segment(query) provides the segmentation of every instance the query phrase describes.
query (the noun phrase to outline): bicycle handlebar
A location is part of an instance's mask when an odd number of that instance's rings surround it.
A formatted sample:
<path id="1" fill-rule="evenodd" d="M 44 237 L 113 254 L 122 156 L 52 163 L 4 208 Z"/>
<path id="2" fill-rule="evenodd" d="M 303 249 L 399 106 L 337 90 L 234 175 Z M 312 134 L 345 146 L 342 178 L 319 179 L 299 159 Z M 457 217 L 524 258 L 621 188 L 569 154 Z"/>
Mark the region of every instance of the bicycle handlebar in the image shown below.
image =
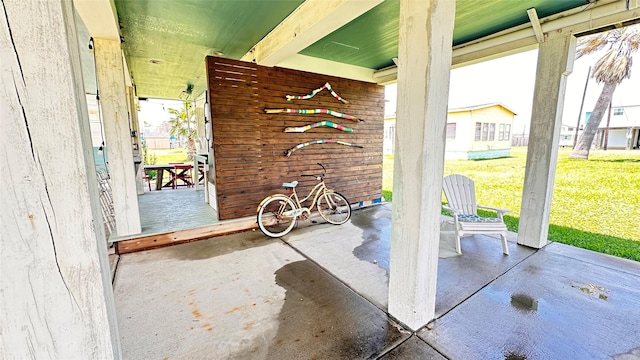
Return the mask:
<path id="1" fill-rule="evenodd" d="M 318 180 L 322 180 L 325 177 L 326 173 L 326 169 L 321 163 L 317 163 L 323 170 L 323 171 L 322 175 L 319 176 L 315 175 L 305 174 L 301 174 L 301 176 L 309 176 L 318 178 Z"/>

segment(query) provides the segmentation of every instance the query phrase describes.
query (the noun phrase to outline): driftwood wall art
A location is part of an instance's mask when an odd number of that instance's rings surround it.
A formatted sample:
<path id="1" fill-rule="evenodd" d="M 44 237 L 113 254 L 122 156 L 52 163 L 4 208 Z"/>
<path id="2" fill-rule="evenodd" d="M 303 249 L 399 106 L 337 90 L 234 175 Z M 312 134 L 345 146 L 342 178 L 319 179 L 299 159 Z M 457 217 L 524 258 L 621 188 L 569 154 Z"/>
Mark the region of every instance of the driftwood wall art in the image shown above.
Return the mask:
<path id="1" fill-rule="evenodd" d="M 376 84 L 275 67 L 265 67 L 250 63 L 208 56 L 207 60 L 208 92 L 212 118 L 213 168 L 208 179 L 216 185 L 219 214 L 221 220 L 255 216 L 257 205 L 266 195 L 287 191 L 281 187 L 283 182 L 299 180 L 299 193 L 307 192 L 316 182 L 311 178 L 299 176 L 302 174 L 318 174 L 318 161 L 327 167 L 327 185 L 345 195 L 352 204 L 381 198 L 382 174 L 382 152 L 384 121 L 384 88 Z M 357 120 L 343 118 L 349 122 L 349 127 L 329 121 L 337 118 L 330 113 L 266 113 L 264 109 L 327 109 L 334 113 L 347 114 Z M 288 157 L 284 153 L 306 143 L 305 148 Z M 284 132 L 287 128 L 296 129 L 295 133 Z"/>

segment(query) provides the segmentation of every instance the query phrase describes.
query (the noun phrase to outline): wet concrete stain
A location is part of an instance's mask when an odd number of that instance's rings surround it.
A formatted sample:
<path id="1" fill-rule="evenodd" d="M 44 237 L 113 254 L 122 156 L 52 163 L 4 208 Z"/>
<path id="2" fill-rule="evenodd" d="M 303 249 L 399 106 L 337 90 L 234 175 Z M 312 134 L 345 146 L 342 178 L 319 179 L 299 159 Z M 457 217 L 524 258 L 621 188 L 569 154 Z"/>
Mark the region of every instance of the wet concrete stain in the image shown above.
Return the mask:
<path id="1" fill-rule="evenodd" d="M 614 355 L 613 358 L 615 360 L 635 360 L 640 359 L 640 348 L 636 348 L 636 349 L 631 350 L 628 352 L 622 354 Z"/>
<path id="2" fill-rule="evenodd" d="M 310 261 L 304 260 L 285 265 L 276 272 L 276 283 L 286 290 L 284 304 L 278 317 L 278 329 L 275 337 L 266 343 L 264 339 L 254 339 L 254 344 L 246 349 L 264 348 L 267 359 L 353 359 L 374 358 L 392 344 L 410 335 L 389 319 L 386 314 L 360 297 Z M 234 354 L 233 358 L 249 358 L 250 354 Z"/>
<path id="3" fill-rule="evenodd" d="M 351 219 L 351 223 L 363 230 L 363 243 L 353 250 L 353 255 L 361 260 L 376 264 L 386 271 L 387 277 L 389 276 L 390 242 L 391 232 L 391 216 L 374 216 L 379 212 L 391 212 L 387 207 L 379 206 L 361 210 L 353 215 Z"/>
<path id="4" fill-rule="evenodd" d="M 526 355 L 519 354 L 510 352 L 504 355 L 504 360 L 526 360 L 528 359 Z"/>
<path id="5" fill-rule="evenodd" d="M 533 298 L 527 294 L 515 293 L 511 295 L 511 299 L 510 303 L 513 308 L 527 312 L 536 312 L 538 309 L 538 300 Z"/>
<path id="6" fill-rule="evenodd" d="M 268 238 L 259 231 L 254 231 L 214 238 L 183 244 L 176 245 L 154 250 L 156 252 L 165 251 L 168 257 L 186 261 L 197 260 L 202 260 L 237 252 L 252 248 L 270 245 L 280 240 Z"/>
<path id="7" fill-rule="evenodd" d="M 598 285 L 590 284 L 572 284 L 572 287 L 579 289 L 583 293 L 605 301 L 609 300 L 608 290 Z"/>

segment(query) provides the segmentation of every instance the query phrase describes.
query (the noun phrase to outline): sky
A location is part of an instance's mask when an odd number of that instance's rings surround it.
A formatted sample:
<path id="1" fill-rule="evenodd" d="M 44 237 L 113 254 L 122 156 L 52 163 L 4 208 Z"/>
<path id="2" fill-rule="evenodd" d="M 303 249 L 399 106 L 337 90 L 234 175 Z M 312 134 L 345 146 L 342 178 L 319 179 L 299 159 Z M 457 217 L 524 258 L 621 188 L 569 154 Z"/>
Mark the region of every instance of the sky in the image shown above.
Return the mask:
<path id="1" fill-rule="evenodd" d="M 165 121 L 168 121 L 171 117 L 167 109 L 172 108 L 181 109 L 183 106 L 182 101 L 167 100 L 159 99 L 148 99 L 139 102 L 140 106 L 140 110 L 138 113 L 138 119 L 140 124 L 144 126 L 145 122 L 151 125 L 158 125 Z"/>
<path id="2" fill-rule="evenodd" d="M 451 70 L 449 101 L 449 109 L 498 102 L 503 104 L 517 113 L 514 122 L 513 134 L 528 133 L 533 97 L 538 53 L 536 49 Z M 597 61 L 598 55 L 576 59 L 573 72 L 568 76 L 563 115 L 563 124 L 576 126 L 589 67 Z M 625 79 L 614 94 L 613 106 L 628 105 L 640 105 L 640 55 L 636 52 L 630 79 Z M 590 79 L 587 88 L 587 92 L 582 113 L 592 110 L 603 86 L 596 84 L 595 79 Z M 386 106 L 385 115 L 395 114 L 397 87 L 395 83 L 385 89 Z M 584 121 L 583 114 L 580 121 Z"/>

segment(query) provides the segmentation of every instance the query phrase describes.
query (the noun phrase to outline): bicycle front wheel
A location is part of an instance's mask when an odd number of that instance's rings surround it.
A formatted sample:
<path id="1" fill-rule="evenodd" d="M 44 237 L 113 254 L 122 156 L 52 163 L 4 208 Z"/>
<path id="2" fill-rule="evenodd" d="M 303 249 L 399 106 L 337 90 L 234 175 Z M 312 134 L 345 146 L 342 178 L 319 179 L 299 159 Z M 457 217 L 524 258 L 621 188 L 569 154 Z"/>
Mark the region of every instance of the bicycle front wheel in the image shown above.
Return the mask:
<path id="1" fill-rule="evenodd" d="M 347 199 L 339 193 L 333 192 L 328 192 L 323 194 L 318 198 L 317 203 L 318 213 L 328 222 L 332 224 L 339 225 L 349 221 L 351 214 L 351 208 Z"/>
<path id="2" fill-rule="evenodd" d="M 257 220 L 260 230 L 266 235 L 270 237 L 277 237 L 284 236 L 292 230 L 296 222 L 296 216 L 294 215 L 295 205 L 288 197 L 282 196 L 276 196 L 265 202 L 259 210 L 257 216 Z"/>

